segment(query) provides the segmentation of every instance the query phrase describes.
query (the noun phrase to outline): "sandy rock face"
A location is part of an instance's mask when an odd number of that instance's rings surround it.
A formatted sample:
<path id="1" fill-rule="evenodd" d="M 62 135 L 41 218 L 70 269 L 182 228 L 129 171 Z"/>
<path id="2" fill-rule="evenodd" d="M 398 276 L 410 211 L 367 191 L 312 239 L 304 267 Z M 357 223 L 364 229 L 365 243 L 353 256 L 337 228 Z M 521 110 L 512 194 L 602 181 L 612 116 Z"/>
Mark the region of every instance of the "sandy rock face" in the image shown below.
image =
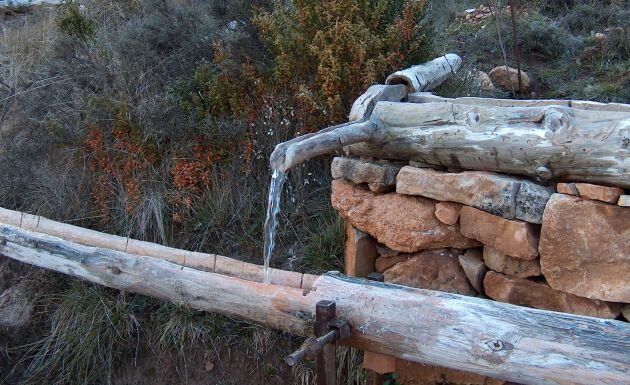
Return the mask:
<path id="1" fill-rule="evenodd" d="M 551 194 L 543 187 L 527 181 L 501 174 L 479 171 L 467 171 L 456 173 L 448 173 L 426 168 L 418 168 L 406 166 L 401 169 L 396 179 L 396 191 L 401 194 L 418 195 L 442 201 L 456 202 L 477 208 L 508 219 L 518 218 L 533 223 L 541 223 L 545 205 Z"/>
<path id="2" fill-rule="evenodd" d="M 458 203 L 452 202 L 440 202 L 436 204 L 435 215 L 442 223 L 449 225 L 453 225 L 458 222 L 461 209 L 462 205 Z"/>
<path id="3" fill-rule="evenodd" d="M 458 256 L 459 261 L 470 283 L 477 292 L 483 294 L 484 292 L 483 283 L 484 277 L 487 271 L 487 268 L 478 252 L 474 249 L 469 250 L 463 255 Z"/>
<path id="4" fill-rule="evenodd" d="M 374 268 L 378 272 L 382 273 L 393 266 L 400 262 L 408 260 L 411 256 L 408 254 L 401 254 L 396 256 L 388 257 L 380 257 L 375 260 Z"/>
<path id="5" fill-rule="evenodd" d="M 493 68 L 488 74 L 494 85 L 499 87 L 505 91 L 510 91 L 512 90 L 519 91 L 518 70 L 514 68 L 503 65 Z M 531 80 L 527 73 L 521 70 L 521 77 L 522 87 L 521 92 L 528 92 L 531 88 Z"/>
<path id="6" fill-rule="evenodd" d="M 529 260 L 535 259 L 538 255 L 538 244 L 539 238 L 537 225 L 517 220 L 508 220 L 471 207 L 466 206 L 461 209 L 460 218 L 461 233 L 466 236 L 478 240 L 487 246 L 490 246 L 508 255 L 518 258 Z"/>
<path id="7" fill-rule="evenodd" d="M 379 194 L 363 189 L 345 180 L 333 180 L 332 185 L 332 205 L 344 219 L 348 221 L 355 227 L 370 234 L 381 243 L 394 250 L 410 253 L 425 249 L 434 249 L 448 247 L 467 249 L 478 246 L 478 242 L 463 236 L 459 231 L 459 225 L 448 226 L 442 223 L 435 217 L 435 201 L 426 198 L 406 196 L 395 193 Z"/>
<path id="8" fill-rule="evenodd" d="M 620 313 L 620 306 L 602 301 L 580 297 L 553 289 L 544 282 L 537 282 L 529 279 L 513 278 L 489 270 L 484 279 L 485 292 L 487 296 L 497 301 L 506 302 L 518 305 L 529 306 L 540 309 L 556 311 L 610 319 L 616 318 Z"/>
<path id="9" fill-rule="evenodd" d="M 524 278 L 537 276 L 541 275 L 540 263 L 538 259 L 532 260 L 527 260 L 511 257 L 491 247 L 488 246 L 484 247 L 483 256 L 484 262 L 487 267 L 497 272 L 499 272 L 518 278 Z"/>
<path id="10" fill-rule="evenodd" d="M 442 291 L 472 296 L 476 294 L 466 277 L 465 273 L 459 263 L 457 252 L 449 249 L 442 249 L 438 250 L 426 250 L 410 256 L 408 260 L 398 263 L 384 272 L 385 282 L 426 289 Z"/>
<path id="11" fill-rule="evenodd" d="M 594 299 L 630 303 L 630 285 L 628 281 L 630 274 L 630 210 L 619 206 L 560 194 L 554 194 L 548 204 L 542 225 L 540 246 L 542 273 L 553 288 L 569 293 Z"/>

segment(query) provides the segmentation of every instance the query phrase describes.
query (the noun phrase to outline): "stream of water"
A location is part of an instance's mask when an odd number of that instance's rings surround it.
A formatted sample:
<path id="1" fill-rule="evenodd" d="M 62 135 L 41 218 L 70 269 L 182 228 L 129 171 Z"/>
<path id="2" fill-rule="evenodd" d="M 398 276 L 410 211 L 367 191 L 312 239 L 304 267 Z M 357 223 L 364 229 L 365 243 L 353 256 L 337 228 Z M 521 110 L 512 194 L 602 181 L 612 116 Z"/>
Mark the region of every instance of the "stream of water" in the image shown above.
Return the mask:
<path id="1" fill-rule="evenodd" d="M 270 283 L 269 268 L 269 264 L 273 251 L 275 243 L 275 235 L 278 222 L 277 214 L 279 213 L 282 190 L 286 178 L 286 174 L 278 170 L 273 170 L 269 189 L 266 216 L 264 224 L 264 250 L 263 254 L 264 262 L 264 270 L 263 283 Z"/>

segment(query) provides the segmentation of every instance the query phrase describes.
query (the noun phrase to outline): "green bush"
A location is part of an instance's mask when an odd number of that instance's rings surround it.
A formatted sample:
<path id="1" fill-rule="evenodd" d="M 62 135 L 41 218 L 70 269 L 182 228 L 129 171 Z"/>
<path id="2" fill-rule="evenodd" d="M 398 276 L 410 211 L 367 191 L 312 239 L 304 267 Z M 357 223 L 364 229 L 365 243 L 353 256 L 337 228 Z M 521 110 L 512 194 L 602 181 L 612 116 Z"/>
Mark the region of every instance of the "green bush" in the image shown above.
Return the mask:
<path id="1" fill-rule="evenodd" d="M 68 0 L 59 5 L 56 23 L 59 30 L 71 36 L 84 40 L 93 38 L 95 34 L 95 21 L 83 12 L 77 0 Z"/>

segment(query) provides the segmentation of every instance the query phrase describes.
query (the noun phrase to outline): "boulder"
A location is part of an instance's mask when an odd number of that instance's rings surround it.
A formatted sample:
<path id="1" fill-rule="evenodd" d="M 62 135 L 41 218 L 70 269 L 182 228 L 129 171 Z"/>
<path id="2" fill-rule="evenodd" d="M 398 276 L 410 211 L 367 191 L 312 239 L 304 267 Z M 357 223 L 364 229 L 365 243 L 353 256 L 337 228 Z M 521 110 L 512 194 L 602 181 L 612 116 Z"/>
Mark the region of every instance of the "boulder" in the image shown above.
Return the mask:
<path id="1" fill-rule="evenodd" d="M 491 91 L 495 89 L 494 84 L 493 84 L 491 79 L 487 73 L 482 71 L 478 71 L 477 73 L 476 80 L 478 87 L 482 90 L 487 91 Z"/>
<path id="2" fill-rule="evenodd" d="M 587 199 L 599 200 L 604 202 L 616 204 L 618 202 L 619 198 L 624 192 L 624 190 L 618 187 L 614 187 L 604 186 L 586 183 L 575 183 L 575 186 L 578 192 L 580 197 Z"/>
<path id="3" fill-rule="evenodd" d="M 388 269 L 400 262 L 408 260 L 411 256 L 408 254 L 401 254 L 396 256 L 388 257 L 378 257 L 375 262 L 374 267 L 376 271 L 380 273 L 384 273 Z"/>
<path id="4" fill-rule="evenodd" d="M 458 258 L 461 265 L 468 279 L 472 286 L 478 293 L 483 294 L 484 292 L 483 283 L 484 277 L 487 271 L 487 267 L 486 266 L 481 258 L 480 253 L 473 253 L 468 251 L 463 255 L 459 255 Z"/>
<path id="5" fill-rule="evenodd" d="M 545 188 L 528 181 L 501 174 L 479 171 L 467 171 L 456 173 L 443 172 L 431 169 L 406 166 L 401 169 L 396 179 L 396 191 L 401 194 L 422 196 L 442 201 L 456 202 L 477 208 L 508 219 L 516 218 L 535 223 L 541 223 L 545 205 L 550 196 L 550 192 Z"/>
<path id="6" fill-rule="evenodd" d="M 398 263 L 384 272 L 385 282 L 420 288 L 454 293 L 459 294 L 472 296 L 476 294 L 468 281 L 464 271 L 458 262 L 458 258 L 457 252 L 447 249 L 442 249 L 438 250 L 426 250 L 409 256 L 408 260 Z"/>
<path id="7" fill-rule="evenodd" d="M 367 161 L 356 159 L 341 157 L 335 157 L 332 162 L 331 167 L 331 174 L 334 179 L 344 178 L 357 184 L 366 183 L 371 190 L 377 192 L 385 192 L 390 190 L 395 186 L 396 180 L 396 176 L 402 166 L 383 161 Z"/>
<path id="8" fill-rule="evenodd" d="M 407 361 L 399 358 L 396 363 L 396 373 L 399 375 L 395 382 L 405 385 L 435 385 L 439 384 L 448 385 L 503 385 L 505 381 L 492 378 L 477 374 L 446 368 Z"/>
<path id="9" fill-rule="evenodd" d="M 527 73 L 521 70 L 521 75 L 522 89 L 519 90 L 518 70 L 514 68 L 503 65 L 493 68 L 488 74 L 493 84 L 499 87 L 505 91 L 519 91 L 522 93 L 529 92 L 531 88 L 531 80 Z"/>
<path id="10" fill-rule="evenodd" d="M 450 226 L 441 223 L 435 216 L 435 201 L 426 198 L 407 196 L 395 193 L 379 194 L 361 188 L 345 180 L 337 179 L 332 182 L 332 205 L 344 219 L 350 222 L 355 228 L 368 233 L 390 249 L 410 253 L 425 249 L 435 249 L 447 247 L 464 248 L 478 247 L 479 243 L 462 235 L 457 224 Z"/>
<path id="11" fill-rule="evenodd" d="M 547 205 L 541 231 L 540 247 L 542 272 L 550 286 L 558 290 L 588 298 L 630 303 L 630 285 L 628 280 L 630 276 L 630 210 L 623 207 L 561 194 L 554 194 Z"/>
<path id="12" fill-rule="evenodd" d="M 514 278 L 489 270 L 484 279 L 484 286 L 486 295 L 495 300 L 523 306 L 529 306 L 534 308 L 603 318 L 614 319 L 620 314 L 620 305 L 611 303 L 580 297 L 553 289 L 547 283 L 520 278 Z"/>
<path id="13" fill-rule="evenodd" d="M 502 252 L 495 249 L 489 246 L 485 246 L 483 252 L 483 259 L 486 266 L 494 271 L 518 278 L 522 278 L 533 277 L 541 275 L 541 271 L 539 259 L 531 260 L 527 260 L 511 257 Z"/>
<path id="14" fill-rule="evenodd" d="M 4 290 L 0 296 L 0 327 L 5 327 L 18 328 L 23 327 L 29 324 L 34 308 L 26 291 L 17 285 Z"/>
<path id="15" fill-rule="evenodd" d="M 538 251 L 539 231 L 537 226 L 530 223 L 518 220 L 509 220 L 472 207 L 464 206 L 460 213 L 460 231 L 466 236 L 478 240 L 486 246 L 490 246 L 508 255 L 518 258 L 529 260 L 535 259 L 538 255 Z"/>
<path id="16" fill-rule="evenodd" d="M 579 193 L 574 183 L 558 183 L 556 188 L 559 194 L 560 193 L 570 195 L 579 196 Z"/>
<path id="17" fill-rule="evenodd" d="M 436 204 L 435 215 L 438 219 L 441 222 L 448 225 L 454 225 L 459 219 L 459 215 L 462 205 L 458 203 L 452 202 L 440 202 Z"/>

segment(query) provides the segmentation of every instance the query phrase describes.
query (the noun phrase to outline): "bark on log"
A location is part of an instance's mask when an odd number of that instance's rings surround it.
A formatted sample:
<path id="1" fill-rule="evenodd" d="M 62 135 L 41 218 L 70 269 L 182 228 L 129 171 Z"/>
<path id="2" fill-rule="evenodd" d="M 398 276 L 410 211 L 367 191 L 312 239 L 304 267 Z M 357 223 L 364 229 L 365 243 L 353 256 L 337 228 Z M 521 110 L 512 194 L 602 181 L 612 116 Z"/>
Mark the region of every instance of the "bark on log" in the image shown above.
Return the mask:
<path id="1" fill-rule="evenodd" d="M 208 311 L 248 320 L 301 335 L 311 335 L 316 302 L 324 299 L 336 301 L 338 317 L 347 320 L 352 327 L 352 336 L 344 344 L 413 361 L 463 370 L 526 384 L 628 384 L 630 372 L 630 326 L 626 323 L 532 309 L 475 298 L 374 282 L 332 274 L 320 277 L 309 292 L 284 286 L 267 285 L 185 267 L 160 259 L 87 246 L 0 223 L 0 253 L 16 260 L 57 271 L 106 286 L 138 293 Z"/>
<path id="2" fill-rule="evenodd" d="M 426 164 L 453 168 L 503 172 L 547 179 L 554 178 L 570 181 L 581 181 L 630 187 L 630 112 L 592 111 L 560 106 L 532 107 L 493 107 L 447 103 L 402 103 L 378 102 L 369 120 L 377 126 L 368 143 L 353 144 L 349 148 L 349 153 L 356 156 L 419 161 Z"/>
<path id="3" fill-rule="evenodd" d="M 442 83 L 458 70 L 462 62 L 461 56 L 450 53 L 432 60 L 426 63 L 414 66 L 391 74 L 386 80 L 386 85 L 404 84 L 409 92 L 428 91 L 434 89 Z"/>

